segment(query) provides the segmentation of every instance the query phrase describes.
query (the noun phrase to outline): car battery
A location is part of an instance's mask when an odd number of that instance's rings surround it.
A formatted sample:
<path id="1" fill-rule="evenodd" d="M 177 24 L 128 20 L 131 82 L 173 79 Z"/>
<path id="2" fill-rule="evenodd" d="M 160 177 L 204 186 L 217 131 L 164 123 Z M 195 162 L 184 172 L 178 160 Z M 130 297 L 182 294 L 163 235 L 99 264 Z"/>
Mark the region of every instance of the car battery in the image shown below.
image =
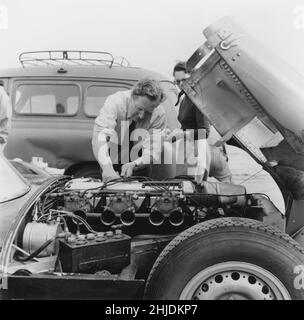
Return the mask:
<path id="1" fill-rule="evenodd" d="M 110 231 L 105 233 L 82 235 L 69 237 L 69 238 L 60 240 L 59 255 L 62 271 L 69 273 L 94 273 L 102 270 L 106 270 L 113 274 L 119 274 L 123 268 L 130 264 L 130 256 L 131 238 L 128 236 L 123 234 L 120 230 L 116 230 L 115 234 Z"/>

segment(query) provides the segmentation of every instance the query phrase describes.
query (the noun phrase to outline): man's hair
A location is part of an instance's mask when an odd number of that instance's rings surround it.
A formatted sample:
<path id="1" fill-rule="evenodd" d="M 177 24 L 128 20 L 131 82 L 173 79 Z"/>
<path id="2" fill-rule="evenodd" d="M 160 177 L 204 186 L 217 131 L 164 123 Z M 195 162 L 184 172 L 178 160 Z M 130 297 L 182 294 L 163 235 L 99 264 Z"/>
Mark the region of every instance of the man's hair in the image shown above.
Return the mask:
<path id="1" fill-rule="evenodd" d="M 175 73 L 175 72 L 184 71 L 186 73 L 187 73 L 186 62 L 181 61 L 177 63 L 174 67 L 173 72 L 173 77 Z"/>
<path id="2" fill-rule="evenodd" d="M 153 101 L 153 102 L 158 100 L 162 103 L 164 101 L 166 97 L 164 92 L 160 85 L 159 81 L 148 78 L 144 78 L 137 82 L 137 84 L 133 87 L 132 92 L 132 96 L 146 96 L 149 100 Z"/>

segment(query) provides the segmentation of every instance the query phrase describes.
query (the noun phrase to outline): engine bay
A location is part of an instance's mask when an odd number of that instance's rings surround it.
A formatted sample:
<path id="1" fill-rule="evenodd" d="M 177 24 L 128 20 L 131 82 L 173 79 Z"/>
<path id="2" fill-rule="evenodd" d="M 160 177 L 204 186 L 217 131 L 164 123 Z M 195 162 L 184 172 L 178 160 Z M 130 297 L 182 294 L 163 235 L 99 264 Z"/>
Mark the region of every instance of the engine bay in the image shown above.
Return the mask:
<path id="1" fill-rule="evenodd" d="M 223 217 L 248 217 L 258 219 L 262 209 L 257 208 L 253 195 L 246 193 L 245 187 L 232 184 L 205 182 L 201 185 L 196 184 L 186 177 L 164 181 L 155 181 L 145 177 L 134 177 L 130 178 L 122 178 L 105 183 L 98 180 L 88 178 L 74 179 L 67 178 L 51 185 L 38 199 L 27 213 L 19 228 L 12 246 L 10 263 L 8 265 L 8 274 L 27 276 L 42 274 L 67 276 L 88 275 L 101 278 L 132 279 L 137 278 L 145 280 L 158 256 L 167 244 L 176 236 L 193 225 L 208 220 Z"/>

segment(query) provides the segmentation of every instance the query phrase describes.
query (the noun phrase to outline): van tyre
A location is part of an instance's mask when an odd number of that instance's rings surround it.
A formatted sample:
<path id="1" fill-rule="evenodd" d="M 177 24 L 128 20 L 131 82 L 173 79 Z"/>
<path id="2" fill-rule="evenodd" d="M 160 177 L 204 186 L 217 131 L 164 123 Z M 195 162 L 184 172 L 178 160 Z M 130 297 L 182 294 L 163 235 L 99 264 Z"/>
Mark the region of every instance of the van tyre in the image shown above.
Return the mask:
<path id="1" fill-rule="evenodd" d="M 156 261 L 150 273 L 145 290 L 145 299 L 176 300 L 244 300 L 248 299 L 259 300 L 275 300 L 304 299 L 303 274 L 301 279 L 299 268 L 304 268 L 304 249 L 290 237 L 276 229 L 254 220 L 239 218 L 222 218 L 208 221 L 194 226 L 180 234 L 168 244 Z"/>

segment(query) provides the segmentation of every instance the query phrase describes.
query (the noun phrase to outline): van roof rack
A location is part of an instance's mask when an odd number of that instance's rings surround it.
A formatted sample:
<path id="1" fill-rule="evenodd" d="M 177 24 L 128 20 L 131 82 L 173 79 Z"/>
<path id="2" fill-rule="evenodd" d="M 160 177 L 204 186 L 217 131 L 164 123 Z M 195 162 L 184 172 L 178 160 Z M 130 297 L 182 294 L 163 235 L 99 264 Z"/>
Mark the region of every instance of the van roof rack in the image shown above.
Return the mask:
<path id="1" fill-rule="evenodd" d="M 114 60 L 113 64 L 116 65 L 126 67 L 130 67 L 131 65 L 129 61 L 124 57 L 115 57 Z"/>
<path id="2" fill-rule="evenodd" d="M 105 65 L 110 67 L 115 66 L 129 67 L 130 65 L 129 61 L 123 57 L 114 58 L 112 54 L 107 52 L 91 51 L 64 50 L 63 50 L 55 50 L 51 51 L 42 51 L 24 52 L 19 55 L 19 60 L 23 68 L 35 66 L 39 67 L 40 66 L 96 66 Z"/>

